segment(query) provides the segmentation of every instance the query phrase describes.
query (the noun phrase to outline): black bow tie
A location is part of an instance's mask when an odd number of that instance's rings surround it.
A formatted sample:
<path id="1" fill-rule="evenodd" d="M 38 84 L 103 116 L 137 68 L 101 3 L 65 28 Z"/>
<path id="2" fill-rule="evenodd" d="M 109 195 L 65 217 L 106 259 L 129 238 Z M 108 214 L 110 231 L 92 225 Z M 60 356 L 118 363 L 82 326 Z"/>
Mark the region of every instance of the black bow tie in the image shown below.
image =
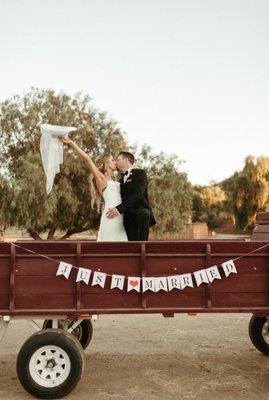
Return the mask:
<path id="1" fill-rule="evenodd" d="M 124 172 L 122 172 L 121 175 L 123 177 L 127 175 L 128 173 L 128 171 Z"/>

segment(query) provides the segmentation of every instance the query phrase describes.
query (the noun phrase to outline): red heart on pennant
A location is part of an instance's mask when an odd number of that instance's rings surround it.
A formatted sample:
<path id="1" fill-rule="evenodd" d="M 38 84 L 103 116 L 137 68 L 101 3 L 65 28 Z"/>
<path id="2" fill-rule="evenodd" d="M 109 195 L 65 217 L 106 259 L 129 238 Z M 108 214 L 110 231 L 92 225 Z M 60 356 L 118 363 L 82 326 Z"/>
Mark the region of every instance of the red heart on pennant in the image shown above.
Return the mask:
<path id="1" fill-rule="evenodd" d="M 133 287 L 137 286 L 139 282 L 137 280 L 135 281 L 132 280 L 129 282 L 132 287 Z"/>

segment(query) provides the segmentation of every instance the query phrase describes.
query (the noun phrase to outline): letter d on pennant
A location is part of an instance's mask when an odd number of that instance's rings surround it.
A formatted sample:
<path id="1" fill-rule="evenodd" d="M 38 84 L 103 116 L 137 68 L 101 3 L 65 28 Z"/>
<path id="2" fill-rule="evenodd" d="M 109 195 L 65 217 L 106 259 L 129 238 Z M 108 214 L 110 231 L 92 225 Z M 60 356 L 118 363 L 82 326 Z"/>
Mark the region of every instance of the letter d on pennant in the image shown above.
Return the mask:
<path id="1" fill-rule="evenodd" d="M 237 271 L 233 260 L 228 260 L 230 261 L 227 261 L 223 263 L 222 262 L 222 267 L 224 271 L 226 277 L 228 277 L 230 273 L 237 273 Z"/>

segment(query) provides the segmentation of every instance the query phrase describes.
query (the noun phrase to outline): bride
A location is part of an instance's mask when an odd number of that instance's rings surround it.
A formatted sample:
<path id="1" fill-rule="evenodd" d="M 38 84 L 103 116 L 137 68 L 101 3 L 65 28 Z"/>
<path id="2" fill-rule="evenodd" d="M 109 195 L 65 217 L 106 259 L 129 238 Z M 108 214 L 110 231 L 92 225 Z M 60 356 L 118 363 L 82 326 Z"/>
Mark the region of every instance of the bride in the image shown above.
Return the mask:
<path id="1" fill-rule="evenodd" d="M 117 170 L 116 163 L 112 155 L 108 154 L 101 155 L 97 157 L 94 163 L 89 155 L 84 152 L 77 144 L 68 137 L 59 137 L 59 140 L 73 148 L 76 153 L 80 156 L 83 161 L 85 161 L 92 175 L 91 178 L 91 198 L 92 196 L 91 205 L 94 207 L 95 202 L 100 210 L 100 203 L 104 203 L 104 207 L 103 207 L 97 241 L 128 241 L 127 235 L 123 223 L 123 213 L 114 218 L 108 218 L 106 214 L 107 210 L 118 206 L 122 201 L 120 191 L 120 183 L 114 179 L 114 175 Z"/>

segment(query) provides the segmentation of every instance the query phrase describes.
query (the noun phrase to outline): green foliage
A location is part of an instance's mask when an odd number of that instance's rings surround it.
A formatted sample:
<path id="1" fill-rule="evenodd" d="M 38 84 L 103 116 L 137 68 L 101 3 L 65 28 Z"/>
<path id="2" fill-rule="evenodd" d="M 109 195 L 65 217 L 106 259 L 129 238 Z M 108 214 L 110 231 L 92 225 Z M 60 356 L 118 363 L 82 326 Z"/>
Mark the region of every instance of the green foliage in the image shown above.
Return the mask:
<path id="1" fill-rule="evenodd" d="M 168 233 L 177 235 L 187 223 L 191 222 L 191 214 L 192 192 L 191 184 L 188 181 L 185 173 L 179 172 L 179 168 L 182 163 L 176 155 L 167 155 L 163 153 L 157 154 L 152 154 L 149 146 L 143 146 L 139 153 L 137 151 L 137 165 L 147 170 L 149 181 L 149 192 L 150 200 L 157 222 L 156 228 L 154 228 L 154 235 L 159 237 Z"/>
<path id="2" fill-rule="evenodd" d="M 0 206 L 1 223 L 7 226 L 13 225 L 19 228 L 26 228 L 33 238 L 40 239 L 42 234 L 46 234 L 48 238 L 53 238 L 57 229 L 64 232 L 63 239 L 73 234 L 96 228 L 99 222 L 97 211 L 91 208 L 90 187 L 89 182 L 90 172 L 78 156 L 69 148 L 65 146 L 64 159 L 60 173 L 56 175 L 53 188 L 48 196 L 45 191 L 45 179 L 40 154 L 40 123 L 47 123 L 78 127 L 77 131 L 69 135 L 82 149 L 93 157 L 106 152 L 116 155 L 120 150 L 129 148 L 127 141 L 114 120 L 108 119 L 106 114 L 92 107 L 90 98 L 79 93 L 72 98 L 63 93 L 57 94 L 52 90 L 43 90 L 34 89 L 22 96 L 15 96 L 0 104 L 0 195 L 3 200 Z M 191 208 L 192 190 L 185 174 L 178 171 L 180 163 L 176 156 L 168 156 L 163 153 L 156 155 L 152 154 L 149 147 L 145 146 L 140 150 L 133 149 L 137 154 L 137 164 L 148 171 L 150 184 L 149 188 L 150 198 L 158 223 L 154 231 L 156 236 L 169 232 L 178 232 L 191 219 Z"/>
<path id="3" fill-rule="evenodd" d="M 69 136 L 86 152 L 94 158 L 105 152 L 115 155 L 122 149 L 130 149 L 129 144 L 115 121 L 107 117 L 106 113 L 100 111 L 93 107 L 89 96 L 77 93 L 73 98 L 63 93 L 58 94 L 51 90 L 41 90 L 33 88 L 29 93 L 6 100 L 0 104 L 0 199 L 0 222 L 4 227 L 13 226 L 20 228 L 26 228 L 33 238 L 40 238 L 42 234 L 47 234 L 47 238 L 54 238 L 56 230 L 64 232 L 63 239 L 73 234 L 96 228 L 99 222 L 98 211 L 91 208 L 90 187 L 90 173 L 83 161 L 69 148 L 65 145 L 64 158 L 60 173 L 56 175 L 53 189 L 48 196 L 45 191 L 45 178 L 40 155 L 40 123 L 47 123 L 72 126 L 79 128 Z M 255 220 L 255 216 L 258 211 L 269 211 L 269 158 L 247 156 L 243 169 L 221 183 L 207 186 L 191 186 L 185 173 L 180 172 L 181 161 L 175 155 L 153 154 L 149 146 L 144 145 L 139 151 L 134 145 L 131 149 L 136 155 L 137 165 L 147 170 L 149 178 L 149 188 L 150 200 L 157 222 L 152 234 L 156 237 L 179 233 L 187 222 L 206 222 L 211 229 L 217 228 L 221 218 L 233 218 L 237 229 L 244 230 L 251 228 Z"/>
<path id="4" fill-rule="evenodd" d="M 230 209 L 233 213 L 235 217 L 236 227 L 239 229 L 246 230 L 253 227 L 255 220 L 255 216 L 257 212 L 265 211 L 269 211 L 269 158 L 261 156 L 257 158 L 249 156 L 245 160 L 245 164 L 243 170 L 235 173 L 233 176 L 222 182 L 222 186 L 226 193 L 228 200 Z"/>
<path id="5" fill-rule="evenodd" d="M 78 130 L 69 135 L 83 150 L 87 152 L 94 158 L 99 154 L 105 152 L 117 153 L 119 149 L 126 148 L 127 143 L 116 122 L 107 118 L 106 114 L 93 108 L 89 96 L 83 96 L 79 93 L 72 98 L 63 93 L 57 94 L 52 90 L 43 90 L 34 89 L 22 97 L 16 96 L 3 102 L 0 106 L 0 164 L 2 173 L 3 199 L 0 209 L 2 223 L 27 229 L 34 238 L 40 238 L 41 233 L 48 232 L 48 238 L 53 238 L 56 228 L 67 233 L 62 237 L 67 237 L 74 233 L 80 232 L 96 227 L 98 223 L 98 218 L 96 210 L 91 210 L 90 201 L 89 171 L 83 162 L 69 149 L 65 148 L 64 155 L 64 162 L 61 166 L 61 173 L 56 176 L 53 189 L 47 197 L 45 190 L 45 179 L 39 150 L 40 140 L 40 123 L 47 123 L 71 126 L 76 126 Z"/>
<path id="6" fill-rule="evenodd" d="M 226 195 L 219 185 L 214 184 L 213 186 L 194 186 L 193 203 L 193 222 L 206 222 L 210 229 L 216 229 L 218 226 L 218 222 L 221 215 L 222 217 L 226 210 L 225 203 L 226 205 Z"/>

